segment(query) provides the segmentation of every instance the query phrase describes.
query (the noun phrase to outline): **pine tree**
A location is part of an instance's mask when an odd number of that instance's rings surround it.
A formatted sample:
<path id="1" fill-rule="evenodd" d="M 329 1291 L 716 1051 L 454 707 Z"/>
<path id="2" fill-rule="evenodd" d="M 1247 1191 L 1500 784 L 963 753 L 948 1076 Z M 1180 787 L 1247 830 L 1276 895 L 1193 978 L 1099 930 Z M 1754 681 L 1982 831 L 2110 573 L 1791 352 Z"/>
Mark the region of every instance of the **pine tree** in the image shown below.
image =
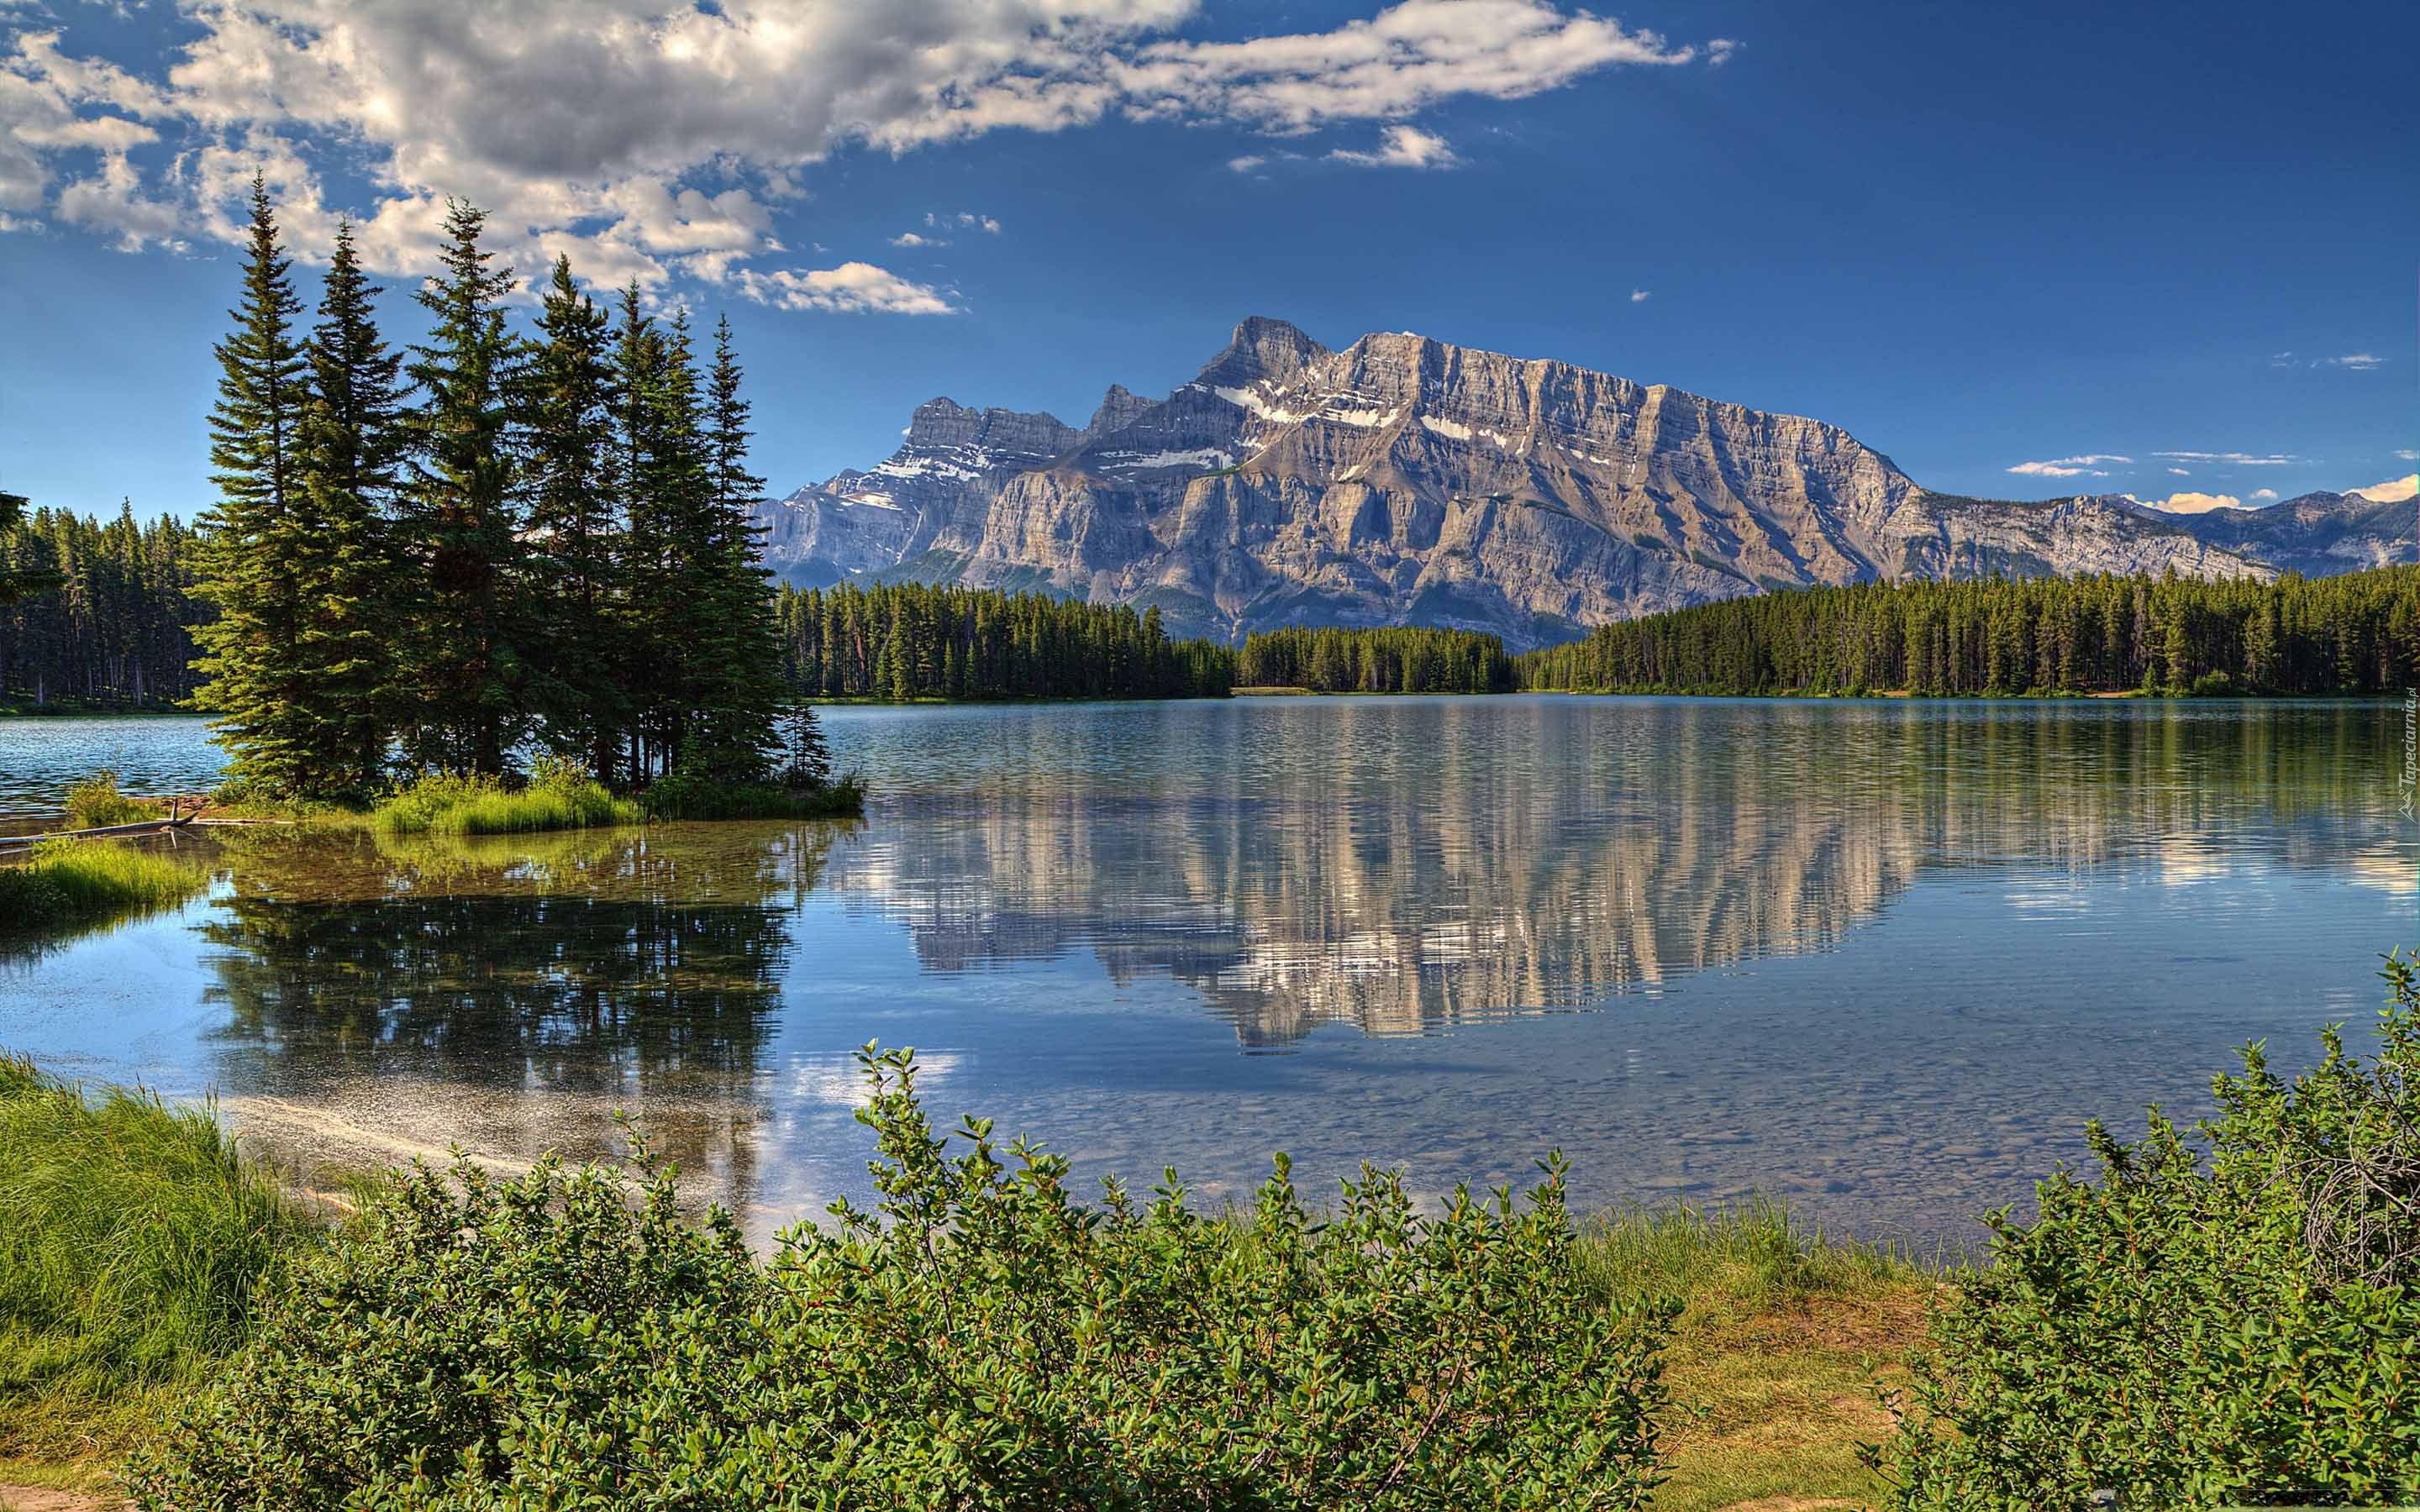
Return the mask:
<path id="1" fill-rule="evenodd" d="M 340 222 L 307 354 L 314 383 L 302 425 L 301 479 L 288 536 L 289 563 L 302 609 L 297 633 L 293 718 L 314 731 L 311 748 L 296 759 L 292 784 L 297 794 L 317 797 L 365 797 L 376 789 L 384 767 L 392 679 L 389 650 L 399 603 L 387 510 L 396 490 L 401 449 L 399 357 L 387 348 L 372 319 L 376 290 L 360 268 L 349 224 Z"/>
<path id="2" fill-rule="evenodd" d="M 522 374 L 519 403 L 525 455 L 528 531 L 537 579 L 546 586 L 547 610 L 542 638 L 544 673 L 539 691 L 548 744 L 560 754 L 579 758 L 609 784 L 620 779 L 625 730 L 632 710 L 627 684 L 634 669 L 627 649 L 620 606 L 625 543 L 617 501 L 621 472 L 609 316 L 577 288 L 567 257 L 558 257 L 540 310 L 539 339 Z"/>
<path id="3" fill-rule="evenodd" d="M 307 362 L 292 328 L 301 312 L 263 179 L 255 175 L 241 303 L 231 315 L 237 329 L 215 348 L 223 371 L 210 421 L 210 456 L 220 501 L 202 518 L 196 594 L 215 607 L 217 618 L 196 629 L 206 682 L 194 698 L 196 706 L 218 716 L 211 724 L 229 754 L 230 778 L 277 795 L 302 791 L 315 764 L 320 729 L 300 709 L 303 668 L 299 646 L 302 604 L 295 570 L 296 508 L 302 485 L 302 431 L 308 394 Z"/>
<path id="4" fill-rule="evenodd" d="M 775 719 L 782 695 L 781 649 L 768 574 L 759 564 L 760 532 L 752 510 L 763 495 L 764 480 L 747 470 L 750 408 L 740 393 L 741 378 L 726 317 L 716 328 L 713 364 L 708 374 L 704 433 L 706 488 L 696 569 L 704 590 L 698 607 L 706 616 L 701 628 L 712 635 L 710 674 L 700 688 L 701 723 L 697 766 L 725 780 L 753 781 L 764 778 L 776 742 Z"/>
<path id="5" fill-rule="evenodd" d="M 786 758 L 783 779 L 786 786 L 797 791 L 814 791 L 828 786 L 831 778 L 831 762 L 828 745 L 814 708 L 802 699 L 791 704 L 782 718 L 783 744 Z"/>
<path id="6" fill-rule="evenodd" d="M 427 341 L 414 347 L 409 372 L 426 398 L 411 419 L 414 467 L 403 498 L 407 545 L 417 577 L 404 668 L 409 713 L 400 733 L 416 764 L 496 775 L 531 727 L 532 681 L 523 548 L 518 530 L 509 397 L 516 385 L 518 345 L 506 330 L 502 301 L 515 285 L 510 270 L 489 268 L 492 255 L 478 246 L 485 215 L 467 204 L 449 207 L 441 270 L 416 297 L 434 317 Z"/>
<path id="7" fill-rule="evenodd" d="M 21 602 L 58 585 L 60 579 L 56 573 L 37 568 L 17 566 L 9 560 L 13 553 L 0 554 L 0 607 Z M 10 546 L 10 538 L 23 528 L 29 500 L 24 496 L 0 491 L 0 552 Z M 0 692 L 6 692 L 6 677 L 0 677 Z"/>

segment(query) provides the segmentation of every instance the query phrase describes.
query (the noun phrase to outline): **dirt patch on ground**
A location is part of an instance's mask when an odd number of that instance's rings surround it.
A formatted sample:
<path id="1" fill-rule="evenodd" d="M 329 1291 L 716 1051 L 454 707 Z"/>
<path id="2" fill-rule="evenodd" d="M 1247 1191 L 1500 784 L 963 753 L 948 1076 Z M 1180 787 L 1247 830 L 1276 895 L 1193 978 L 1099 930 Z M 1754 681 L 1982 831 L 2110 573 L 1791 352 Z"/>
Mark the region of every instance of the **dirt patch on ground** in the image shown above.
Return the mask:
<path id="1" fill-rule="evenodd" d="M 93 1493 L 0 1484 L 0 1512 L 116 1512 L 126 1504 L 115 1497 Z"/>

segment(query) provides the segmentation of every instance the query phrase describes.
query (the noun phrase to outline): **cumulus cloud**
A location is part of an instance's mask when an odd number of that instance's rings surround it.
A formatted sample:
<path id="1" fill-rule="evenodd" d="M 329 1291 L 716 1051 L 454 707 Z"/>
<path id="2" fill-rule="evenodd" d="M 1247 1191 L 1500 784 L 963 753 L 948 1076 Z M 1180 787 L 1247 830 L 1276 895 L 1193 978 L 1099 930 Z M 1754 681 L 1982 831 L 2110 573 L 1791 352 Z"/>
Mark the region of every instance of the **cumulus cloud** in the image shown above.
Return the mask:
<path id="1" fill-rule="evenodd" d="M 761 303 L 790 310 L 911 315 L 941 315 L 954 313 L 957 307 L 940 290 L 908 280 L 866 262 L 850 261 L 832 269 L 803 271 L 782 270 L 764 271 L 743 268 L 731 270 L 725 279 L 740 295 Z"/>
<path id="2" fill-rule="evenodd" d="M 2133 457 L 2109 454 L 2092 454 L 2082 455 L 2021 463 L 2006 469 L 2012 474 L 2063 478 L 2082 475 L 2109 476 L 2102 464 L 2129 464 Z"/>
<path id="3" fill-rule="evenodd" d="M 2253 492 L 2249 497 L 2254 500 L 2260 501 L 2274 501 L 2279 497 L 2276 489 L 2264 487 Z"/>
<path id="4" fill-rule="evenodd" d="M 2359 488 L 2346 490 L 2350 494 L 2377 502 L 2384 503 L 2409 501 L 2420 496 L 2420 474 L 2414 474 Z"/>
<path id="5" fill-rule="evenodd" d="M 1227 165 L 1231 170 L 1239 173 L 1249 173 L 1264 165 L 1268 160 L 1265 155 L 1254 154 L 1245 154 L 1229 159 Z"/>
<path id="6" fill-rule="evenodd" d="M 2303 460 L 2296 456 L 2285 454 L 2247 454 L 2239 452 L 2177 451 L 2159 451 L 2152 455 L 2166 459 L 2224 466 L 2277 466 L 2293 465 Z"/>
<path id="7" fill-rule="evenodd" d="M 1450 168 L 1461 165 L 1462 160 L 1444 138 L 1407 125 L 1392 125 L 1383 130 L 1380 146 L 1374 150 L 1338 149 L 1326 154 L 1330 160 L 1361 166 L 1411 168 L 1418 170 Z"/>
<path id="8" fill-rule="evenodd" d="M 1652 296 L 1651 291 L 1644 289 L 1633 289 L 1629 296 L 1630 302 L 1638 303 L 1647 301 Z"/>
<path id="9" fill-rule="evenodd" d="M 2148 507 L 2173 514 L 2199 514 L 2220 509 L 2239 509 L 2243 507 L 2242 501 L 2236 496 L 2186 491 L 2173 493 L 2164 500 L 2134 500 Z"/>
<path id="10" fill-rule="evenodd" d="M 56 220 L 139 247 L 231 236 L 252 167 L 266 166 L 303 255 L 322 250 L 338 208 L 353 213 L 365 260 L 390 274 L 428 271 L 447 194 L 485 207 L 500 251 L 519 265 L 568 250 L 588 272 L 654 284 L 691 269 L 786 276 L 804 288 L 855 286 L 849 268 L 784 272 L 768 207 L 803 194 L 799 175 L 838 149 L 904 152 L 1005 130 L 1055 132 L 1114 118 L 1222 124 L 1283 135 L 1367 121 L 1388 123 L 1373 162 L 1445 167 L 1451 151 L 1407 118 L 1450 98 L 1524 99 L 1609 69 L 1720 62 L 1732 44 L 1683 45 L 1549 0 L 1404 0 L 1333 28 L 1210 42 L 1182 35 L 1202 0 L 425 0 L 375 6 L 346 0 L 183 0 L 181 39 L 168 55 L 133 70 L 64 48 L 59 30 L 0 22 L 0 210 L 14 226 Z M 954 211 L 952 226 L 998 235 L 997 219 Z M 323 172 L 366 187 L 348 196 L 323 187 Z"/>
<path id="11" fill-rule="evenodd" d="M 948 245 L 947 240 L 938 240 L 915 232 L 906 232 L 890 239 L 890 245 L 898 248 L 914 249 Z"/>

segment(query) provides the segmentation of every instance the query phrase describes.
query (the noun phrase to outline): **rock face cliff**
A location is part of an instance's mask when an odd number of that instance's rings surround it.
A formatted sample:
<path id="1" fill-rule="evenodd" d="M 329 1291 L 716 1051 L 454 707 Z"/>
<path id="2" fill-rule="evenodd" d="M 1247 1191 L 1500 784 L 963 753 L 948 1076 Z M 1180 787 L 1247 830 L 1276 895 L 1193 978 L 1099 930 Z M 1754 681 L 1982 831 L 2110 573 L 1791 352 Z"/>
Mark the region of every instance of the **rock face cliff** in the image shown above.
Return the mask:
<path id="1" fill-rule="evenodd" d="M 1569 366 L 1459 347 L 1409 333 L 1375 333 L 1331 351 L 1284 321 L 1252 317 L 1192 381 L 1156 402 L 1113 385 L 1081 431 L 1050 416 L 927 402 L 893 457 L 763 506 L 768 565 L 801 585 L 860 576 L 1035 590 L 1160 608 L 1173 633 L 1228 637 L 1280 625 L 1414 624 L 1491 630 L 1517 649 L 1569 638 L 1590 625 L 1776 588 L 1883 579 L 2117 570 L 2264 577 L 2413 560 L 2409 505 L 2321 494 L 2239 517 L 2168 516 L 2118 497 L 2010 503 L 1931 494 L 1841 429 Z"/>

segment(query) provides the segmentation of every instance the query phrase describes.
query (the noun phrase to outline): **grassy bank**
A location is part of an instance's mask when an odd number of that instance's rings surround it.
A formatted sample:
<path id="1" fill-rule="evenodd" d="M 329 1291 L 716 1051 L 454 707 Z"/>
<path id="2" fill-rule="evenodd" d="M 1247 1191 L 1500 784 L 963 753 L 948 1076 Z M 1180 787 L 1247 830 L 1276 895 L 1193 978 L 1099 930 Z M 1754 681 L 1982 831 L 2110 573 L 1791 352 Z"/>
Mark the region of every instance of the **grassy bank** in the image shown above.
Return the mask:
<path id="1" fill-rule="evenodd" d="M 42 1074 L 22 1059 L 0 1058 L 0 1479 L 87 1480 L 147 1436 L 247 1337 L 265 1296 L 278 1288 L 292 1255 L 318 1242 L 318 1227 L 265 1169 L 240 1156 L 206 1111 L 170 1109 L 147 1094 L 112 1089 L 89 1096 Z"/>
<path id="2" fill-rule="evenodd" d="M 583 775 L 535 781 L 513 791 L 495 779 L 437 775 L 424 776 L 376 806 L 371 814 L 372 827 L 385 834 L 497 835 L 639 824 L 644 816 L 638 803 L 615 797 L 600 784 Z"/>
<path id="3" fill-rule="evenodd" d="M 37 845 L 25 860 L 0 862 L 0 939 L 70 929 L 178 905 L 202 890 L 208 880 L 197 869 L 160 854 L 108 841 L 54 840 Z"/>

